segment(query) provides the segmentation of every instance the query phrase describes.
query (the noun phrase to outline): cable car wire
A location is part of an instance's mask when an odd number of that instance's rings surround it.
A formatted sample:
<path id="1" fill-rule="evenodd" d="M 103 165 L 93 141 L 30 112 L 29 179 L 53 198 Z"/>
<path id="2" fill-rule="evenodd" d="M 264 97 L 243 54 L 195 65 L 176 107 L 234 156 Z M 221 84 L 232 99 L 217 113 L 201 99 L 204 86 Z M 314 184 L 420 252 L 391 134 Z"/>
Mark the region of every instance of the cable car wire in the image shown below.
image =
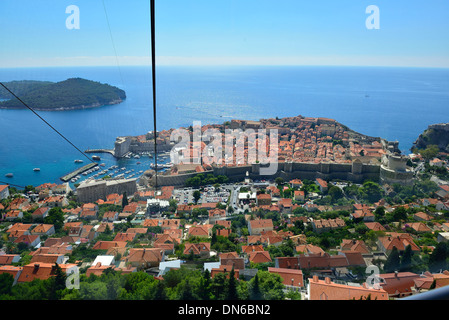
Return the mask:
<path id="1" fill-rule="evenodd" d="M 31 111 L 48 126 L 65 140 L 73 147 L 91 162 L 95 162 L 93 160 L 77 147 L 68 139 L 61 133 L 56 129 L 42 117 L 32 108 L 29 106 L 22 100 L 16 95 L 5 85 L 1 82 L 0 81 L 0 85 L 6 90 L 27 108 Z"/>

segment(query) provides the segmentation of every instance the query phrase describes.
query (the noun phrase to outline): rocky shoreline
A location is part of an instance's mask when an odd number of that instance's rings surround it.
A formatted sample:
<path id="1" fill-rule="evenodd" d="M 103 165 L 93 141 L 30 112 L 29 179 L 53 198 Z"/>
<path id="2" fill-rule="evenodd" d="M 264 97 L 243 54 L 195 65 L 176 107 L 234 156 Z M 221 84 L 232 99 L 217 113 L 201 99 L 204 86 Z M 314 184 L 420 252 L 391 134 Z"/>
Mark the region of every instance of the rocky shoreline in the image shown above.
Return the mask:
<path id="1" fill-rule="evenodd" d="M 435 124 L 429 125 L 427 129 L 421 134 L 419 136 L 412 146 L 419 149 L 424 149 L 431 145 L 437 145 L 441 152 L 449 152 L 449 123 L 441 123 L 439 124 Z"/>
<path id="2" fill-rule="evenodd" d="M 69 107 L 57 108 L 33 108 L 33 110 L 40 111 L 69 111 L 80 110 L 97 108 L 112 105 L 116 105 L 121 103 L 125 100 L 119 99 L 118 100 L 114 100 L 109 102 L 105 104 L 96 103 L 89 105 L 85 105 Z M 3 107 L 0 106 L 0 109 L 7 110 L 15 110 L 26 109 L 26 107 L 21 108 L 17 108 Z"/>

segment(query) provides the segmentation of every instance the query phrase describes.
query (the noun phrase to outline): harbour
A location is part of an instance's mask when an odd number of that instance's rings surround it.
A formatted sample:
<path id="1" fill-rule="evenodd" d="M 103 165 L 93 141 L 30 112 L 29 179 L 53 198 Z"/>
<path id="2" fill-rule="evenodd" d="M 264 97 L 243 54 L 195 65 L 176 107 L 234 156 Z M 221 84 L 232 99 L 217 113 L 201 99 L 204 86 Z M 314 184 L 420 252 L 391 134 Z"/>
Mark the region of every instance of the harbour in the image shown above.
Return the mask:
<path id="1" fill-rule="evenodd" d="M 273 108 L 280 109 L 276 116 L 282 117 L 300 114 L 309 115 L 313 112 L 295 104 L 300 98 L 304 105 L 317 106 L 312 115 L 325 116 L 346 124 L 353 130 L 372 136 L 381 136 L 390 141 L 397 140 L 402 151 L 407 152 L 416 138 L 426 127 L 425 123 L 438 123 L 447 118 L 448 70 L 423 69 L 384 69 L 375 71 L 369 68 L 281 68 L 274 68 L 236 68 L 231 77 L 219 78 L 209 68 L 187 71 L 177 68 L 160 68 L 162 85 L 172 89 L 166 92 L 178 92 L 173 96 L 168 96 L 164 90 L 160 96 L 162 107 L 159 114 L 158 129 L 162 131 L 171 128 L 189 127 L 195 121 L 200 121 L 204 124 L 224 122 L 218 115 L 230 115 L 234 119 L 247 119 L 256 120 L 273 115 Z M 125 67 L 121 70 L 125 78 L 130 80 L 126 84 L 127 100 L 120 105 L 115 105 L 104 108 L 80 110 L 67 112 L 45 112 L 46 119 L 55 127 L 64 128 L 64 134 L 77 146 L 91 158 L 96 153 L 108 167 L 113 165 L 126 166 L 128 170 L 148 170 L 154 159 L 142 153 L 144 146 L 124 148 L 120 157 L 96 149 L 113 150 L 117 136 L 138 136 L 149 130 L 149 121 L 153 116 L 150 108 L 141 108 L 151 97 L 149 86 L 144 88 L 147 93 L 142 94 L 142 81 L 149 69 Z M 0 151 L 0 176 L 17 185 L 37 185 L 48 182 L 57 183 L 61 177 L 88 163 L 87 159 L 79 158 L 79 153 L 68 145 L 63 139 L 53 138 L 46 126 L 36 126 L 36 116 L 28 110 L 0 110 L 0 124 L 5 137 Z M 70 77 L 80 77 L 118 85 L 120 81 L 115 68 L 64 68 L 29 69 L 31 68 L 3 70 L 4 81 L 33 78 L 40 80 L 58 81 Z M 406 96 L 404 103 L 396 103 L 402 99 L 401 91 L 390 89 L 401 86 L 412 92 L 420 81 L 431 83 L 429 87 Z M 285 94 L 273 101 L 268 94 L 272 89 L 266 85 L 265 79 L 276 79 L 275 85 L 285 89 Z M 233 87 L 236 80 L 240 82 L 258 78 L 255 86 L 246 91 Z M 211 101 L 195 104 L 202 89 L 211 92 Z M 301 87 L 304 83 L 309 86 L 306 92 L 299 93 L 286 84 Z M 367 91 L 365 84 L 368 80 L 378 88 L 377 93 Z M 406 110 L 428 110 L 418 117 Z M 158 144 L 158 166 L 162 161 L 160 151 L 168 152 Z M 23 132 L 33 132 L 34 139 L 24 139 Z M 239 92 L 244 92 L 247 99 L 239 99 Z M 171 80 L 172 76 L 180 81 L 176 86 Z M 74 164 L 74 159 L 83 159 L 84 163 Z M 32 168 L 40 168 L 41 172 L 34 172 Z M 21 119 L 19 127 L 14 119 Z M 147 150 L 154 157 L 150 146 Z M 134 158 L 138 152 L 141 159 Z M 403 123 L 405 127 L 393 124 Z M 82 175 L 78 182 L 86 177 Z M 10 172 L 13 176 L 5 177 Z M 203 81 L 212 77 L 210 81 Z"/>

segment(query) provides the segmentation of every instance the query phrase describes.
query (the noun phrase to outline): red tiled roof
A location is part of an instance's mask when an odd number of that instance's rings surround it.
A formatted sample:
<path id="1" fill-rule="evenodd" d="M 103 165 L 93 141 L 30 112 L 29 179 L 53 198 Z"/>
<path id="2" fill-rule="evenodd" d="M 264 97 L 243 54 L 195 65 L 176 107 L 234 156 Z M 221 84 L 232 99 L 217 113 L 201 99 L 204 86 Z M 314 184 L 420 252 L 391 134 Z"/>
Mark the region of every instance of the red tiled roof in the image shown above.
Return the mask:
<path id="1" fill-rule="evenodd" d="M 94 250 L 107 250 L 113 247 L 126 247 L 127 243 L 126 241 L 99 241 L 91 248 Z"/>
<path id="2" fill-rule="evenodd" d="M 389 300 L 388 294 L 384 289 L 378 289 L 368 288 L 364 286 L 359 287 L 340 284 L 333 283 L 328 277 L 324 280 L 319 280 L 317 276 L 315 276 L 311 279 L 309 279 L 309 300 L 352 300 L 367 299 L 369 295 L 372 300 Z"/>
<path id="3" fill-rule="evenodd" d="M 284 285 L 302 287 L 304 286 L 304 282 L 302 270 L 294 269 L 280 268 L 269 267 L 268 272 L 277 274 L 281 276 Z"/>
<path id="4" fill-rule="evenodd" d="M 251 251 L 253 252 L 249 252 L 249 261 L 255 263 L 260 263 L 271 262 L 272 260 L 268 251 Z"/>
<path id="5" fill-rule="evenodd" d="M 184 254 L 188 254 L 187 255 L 193 252 L 193 254 L 198 255 L 204 252 L 210 252 L 210 243 L 206 242 L 202 243 L 186 243 L 185 245 Z"/>
<path id="6" fill-rule="evenodd" d="M 30 282 L 34 280 L 34 279 L 38 279 L 45 280 L 55 275 L 55 265 L 50 263 L 30 263 L 30 264 L 23 266 L 23 270 L 19 277 L 18 282 Z M 67 273 L 67 270 L 76 267 L 76 264 L 60 264 L 59 267 L 61 267 L 62 271 Z"/>

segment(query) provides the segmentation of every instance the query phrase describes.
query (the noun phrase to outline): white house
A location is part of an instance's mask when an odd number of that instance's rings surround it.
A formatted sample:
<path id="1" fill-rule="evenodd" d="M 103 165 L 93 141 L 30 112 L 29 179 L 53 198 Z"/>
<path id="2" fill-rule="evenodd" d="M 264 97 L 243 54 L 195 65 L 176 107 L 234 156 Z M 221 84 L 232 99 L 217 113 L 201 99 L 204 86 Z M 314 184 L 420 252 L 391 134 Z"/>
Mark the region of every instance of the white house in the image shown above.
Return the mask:
<path id="1" fill-rule="evenodd" d="M 437 240 L 439 243 L 442 242 L 448 242 L 449 240 L 449 232 L 442 232 L 438 234 Z"/>
<path id="2" fill-rule="evenodd" d="M 100 255 L 98 256 L 97 256 L 92 264 L 92 266 L 93 266 L 97 265 L 98 262 L 100 262 L 102 266 L 110 266 L 115 264 L 115 257 L 112 255 Z"/>
<path id="3" fill-rule="evenodd" d="M 9 186 L 7 185 L 0 185 L 0 200 L 2 200 L 8 198 L 10 194 L 9 193 Z"/>

